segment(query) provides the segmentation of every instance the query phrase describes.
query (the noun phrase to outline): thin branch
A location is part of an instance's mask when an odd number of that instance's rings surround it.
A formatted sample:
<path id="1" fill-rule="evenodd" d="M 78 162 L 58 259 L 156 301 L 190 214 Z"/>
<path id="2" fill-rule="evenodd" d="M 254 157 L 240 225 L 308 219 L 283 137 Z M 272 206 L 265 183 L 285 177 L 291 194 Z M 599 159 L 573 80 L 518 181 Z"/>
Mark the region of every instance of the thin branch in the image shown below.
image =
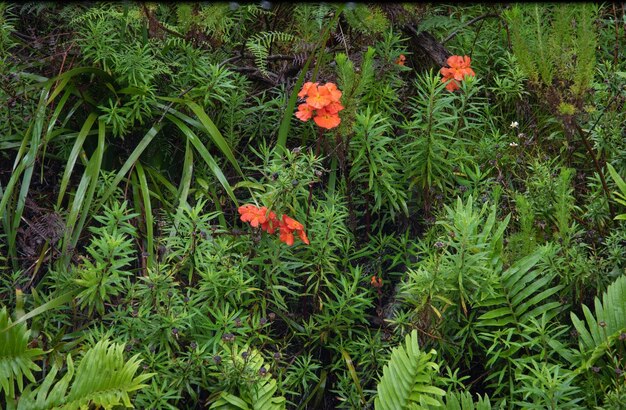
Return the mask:
<path id="1" fill-rule="evenodd" d="M 588 153 L 593 159 L 594 166 L 600 178 L 602 187 L 608 202 L 609 210 L 612 221 L 615 215 L 611 199 L 610 191 L 609 191 L 604 174 L 589 142 L 587 138 L 587 133 L 584 131 L 582 129 L 574 119 L 572 122 L 577 131 L 580 136 L 585 147 Z"/>
<path id="2" fill-rule="evenodd" d="M 473 24 L 486 18 L 493 17 L 501 18 L 500 14 L 488 13 L 487 13 L 472 19 L 454 31 L 444 39 L 441 42 L 441 44 L 445 44 L 445 43 L 453 38 L 463 29 Z"/>
<path id="3" fill-rule="evenodd" d="M 266 58 L 266 60 L 271 61 L 277 61 L 281 60 L 288 61 L 293 61 L 296 57 L 296 56 L 281 54 L 277 54 L 275 55 L 271 55 Z M 243 54 L 245 55 L 240 55 L 234 56 L 223 61 L 220 65 L 224 65 L 241 59 L 251 60 L 256 58 L 255 56 L 247 54 Z"/>
<path id="4" fill-rule="evenodd" d="M 157 122 L 157 124 L 162 122 L 162 121 L 173 105 L 175 101 L 171 101 L 166 107 L 162 115 Z M 180 94 L 179 95 L 178 97 L 179 99 L 186 95 L 189 92 L 196 86 L 194 85 L 192 86 L 191 86 Z"/>

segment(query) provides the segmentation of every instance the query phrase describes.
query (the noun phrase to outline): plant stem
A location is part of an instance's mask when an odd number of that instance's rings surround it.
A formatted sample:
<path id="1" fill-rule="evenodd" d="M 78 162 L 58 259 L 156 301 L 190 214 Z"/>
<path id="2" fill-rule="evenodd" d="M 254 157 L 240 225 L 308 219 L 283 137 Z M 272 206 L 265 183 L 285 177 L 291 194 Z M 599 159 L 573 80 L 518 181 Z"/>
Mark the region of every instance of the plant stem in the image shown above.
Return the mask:
<path id="1" fill-rule="evenodd" d="M 600 178 L 603 190 L 607 199 L 611 220 L 612 222 L 615 215 L 611 199 L 610 191 L 609 191 L 604 174 L 600 165 L 588 140 L 587 135 L 578 124 L 575 119 L 572 119 L 572 123 L 580 136 L 583 143 L 588 153 L 593 159 L 594 166 Z"/>

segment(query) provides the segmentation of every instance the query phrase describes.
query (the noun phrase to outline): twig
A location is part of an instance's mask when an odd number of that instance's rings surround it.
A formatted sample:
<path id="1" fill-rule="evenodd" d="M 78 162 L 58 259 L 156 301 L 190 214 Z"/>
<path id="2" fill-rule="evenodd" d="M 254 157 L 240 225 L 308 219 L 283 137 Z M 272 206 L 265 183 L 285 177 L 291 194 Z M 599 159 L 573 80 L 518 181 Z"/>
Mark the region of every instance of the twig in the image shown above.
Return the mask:
<path id="1" fill-rule="evenodd" d="M 605 178 L 604 174 L 589 142 L 587 138 L 587 135 L 578 124 L 574 118 L 572 122 L 576 129 L 579 134 L 586 149 L 588 153 L 592 158 L 594 163 L 595 168 L 600 178 L 602 186 L 606 196 L 609 208 L 609 212 L 612 220 L 613 220 L 615 214 L 611 200 L 611 196 Z"/>
<path id="2" fill-rule="evenodd" d="M 268 77 L 264 76 L 259 69 L 251 67 L 234 67 L 230 70 L 238 72 L 247 72 L 249 77 L 253 77 L 258 80 L 263 81 L 275 87 L 278 81 L 278 76 L 271 72 L 269 72 L 270 76 Z"/>
<path id="3" fill-rule="evenodd" d="M 156 124 L 161 123 L 165 116 L 174 104 L 174 101 L 171 101 L 166 107 L 161 117 L 160 118 L 157 122 L 158 123 Z M 194 85 L 181 93 L 178 97 L 179 99 L 181 98 L 189 92 L 196 86 Z"/>
<path id="4" fill-rule="evenodd" d="M 239 54 L 239 55 L 234 56 L 227 59 L 223 61 L 220 65 L 224 66 L 225 65 L 238 60 L 244 58 L 243 54 Z"/>
<path id="5" fill-rule="evenodd" d="M 148 24 L 153 23 L 155 24 L 155 28 L 162 30 L 174 36 L 185 39 L 185 36 L 164 26 L 159 20 L 155 18 L 153 13 L 150 12 L 145 3 L 142 3 L 142 8 L 146 17 L 148 20 Z"/>
<path id="6" fill-rule="evenodd" d="M 501 18 L 500 14 L 488 13 L 487 13 L 472 19 L 454 31 L 444 39 L 441 42 L 441 44 L 445 44 L 445 43 L 453 38 L 463 29 L 479 21 L 489 17 L 496 17 Z"/>
<path id="7" fill-rule="evenodd" d="M 60 69 L 59 68 L 59 72 L 57 75 L 57 77 L 58 77 L 63 73 L 63 69 L 65 65 L 66 59 L 69 52 L 72 48 L 74 46 L 75 42 L 73 42 L 69 45 L 71 46 L 63 53 L 63 57 Z M 53 88 L 56 88 L 59 82 L 59 79 L 57 78 L 57 80 Z"/>
<path id="8" fill-rule="evenodd" d="M 247 54 L 240 54 L 227 59 L 222 62 L 221 65 L 225 65 L 232 62 L 242 59 L 252 60 L 256 58 L 255 56 Z M 280 60 L 291 61 L 295 59 L 295 56 L 280 54 L 271 55 L 266 58 L 269 61 L 275 61 Z"/>

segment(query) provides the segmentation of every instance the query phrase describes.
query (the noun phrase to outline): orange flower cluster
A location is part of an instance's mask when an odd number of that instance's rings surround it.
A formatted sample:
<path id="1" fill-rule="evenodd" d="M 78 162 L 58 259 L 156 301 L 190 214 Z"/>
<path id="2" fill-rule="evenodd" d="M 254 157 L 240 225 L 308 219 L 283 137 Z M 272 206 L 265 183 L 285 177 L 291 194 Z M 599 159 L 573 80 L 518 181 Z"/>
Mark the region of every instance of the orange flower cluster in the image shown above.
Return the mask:
<path id="1" fill-rule="evenodd" d="M 465 76 L 475 76 L 475 72 L 470 67 L 471 60 L 469 56 L 462 57 L 457 55 L 454 55 L 448 58 L 447 63 L 448 67 L 441 68 L 440 73 L 443 75 L 442 82 L 448 82 L 445 88 L 450 91 L 454 91 L 460 88 L 458 81 L 462 81 Z"/>
<path id="2" fill-rule="evenodd" d="M 380 289 L 383 285 L 383 283 L 382 278 L 378 277 L 375 275 L 371 277 L 371 279 L 370 284 L 374 287 Z"/>
<path id="3" fill-rule="evenodd" d="M 258 227 L 270 234 L 274 234 L 278 228 L 279 232 L 279 239 L 291 247 L 294 243 L 294 232 L 307 245 L 310 243 L 307 237 L 302 224 L 286 215 L 282 215 L 282 220 L 278 219 L 274 211 L 268 211 L 267 207 L 259 207 L 249 204 L 239 206 L 238 211 L 241 216 L 240 219 L 244 222 L 249 222 L 252 227 Z"/>
<path id="4" fill-rule="evenodd" d="M 398 65 L 404 66 L 405 64 L 406 58 L 402 53 L 395 62 Z"/>
<path id="5" fill-rule="evenodd" d="M 305 103 L 299 105 L 298 110 L 295 114 L 298 119 L 305 122 L 312 118 L 319 127 L 330 129 L 337 127 L 341 121 L 337 113 L 345 108 L 339 103 L 342 93 L 334 83 L 327 83 L 321 86 L 317 83 L 308 82 L 303 85 L 303 89 L 299 92 L 298 97 L 305 98 Z"/>

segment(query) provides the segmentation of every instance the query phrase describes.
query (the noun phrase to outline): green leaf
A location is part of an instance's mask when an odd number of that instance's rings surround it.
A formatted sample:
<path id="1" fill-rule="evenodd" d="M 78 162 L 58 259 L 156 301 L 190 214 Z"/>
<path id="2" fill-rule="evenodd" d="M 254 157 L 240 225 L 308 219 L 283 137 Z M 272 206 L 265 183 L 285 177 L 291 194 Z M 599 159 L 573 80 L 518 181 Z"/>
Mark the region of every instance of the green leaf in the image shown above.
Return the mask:
<path id="1" fill-rule="evenodd" d="M 217 128 L 213 122 L 202 108 L 197 104 L 191 101 L 178 98 L 161 97 L 162 99 L 186 105 L 191 109 L 200 121 L 202 125 L 203 130 L 207 132 L 213 141 L 235 168 L 240 175 L 243 175 L 238 163 L 235 158 L 231 149 L 227 142 Z M 171 120 L 171 115 L 166 114 Z"/>
<path id="2" fill-rule="evenodd" d="M 15 385 L 17 382 L 18 392 L 23 391 L 24 387 L 23 377 L 33 382 L 37 381 L 31 371 L 40 371 L 41 369 L 33 360 L 45 352 L 41 349 L 28 347 L 30 332 L 24 323 L 12 322 L 5 306 L 0 311 L 0 393 L 3 389 L 7 398 L 12 398 L 16 396 Z"/>
<path id="3" fill-rule="evenodd" d="M 83 124 L 68 158 L 61 181 L 59 192 L 57 199 L 57 206 L 60 206 L 65 192 L 70 180 L 71 174 L 77 159 L 82 149 L 84 142 L 94 123 L 97 118 L 97 114 L 91 113 L 87 118 Z"/>
<path id="4" fill-rule="evenodd" d="M 144 211 L 144 217 L 146 228 L 146 250 L 148 253 L 147 262 L 147 266 L 153 266 L 155 246 L 154 245 L 154 234 L 153 230 L 154 224 L 154 218 L 152 212 L 151 200 L 150 196 L 151 193 L 148 187 L 146 176 L 140 161 L 137 160 L 135 169 L 139 180 L 140 188 Z"/>
<path id="5" fill-rule="evenodd" d="M 374 402 L 374 409 L 379 410 L 393 410 L 415 408 L 422 408 L 423 404 L 439 405 L 439 401 L 434 399 L 445 395 L 445 391 L 433 386 L 432 380 L 437 375 L 438 365 L 430 360 L 437 354 L 433 349 L 428 354 L 419 350 L 417 330 L 413 330 L 405 339 L 405 344 L 393 349 L 388 363 L 383 367 L 383 374 L 377 388 L 377 395 Z"/>
<path id="6" fill-rule="evenodd" d="M 622 333 L 626 333 L 626 274 L 618 278 L 608 286 L 601 299 L 597 297 L 594 300 L 595 316 L 587 306 L 583 306 L 584 320 L 579 319 L 575 313 L 571 313 L 572 322 L 579 335 L 579 345 L 581 364 L 580 370 L 591 368 L 596 361 L 612 348 L 615 343 L 619 341 L 619 337 Z"/>
<path id="7" fill-rule="evenodd" d="M 209 167 L 232 200 L 238 207 L 238 202 L 227 179 L 214 159 L 195 133 L 181 121 L 177 118 L 167 113 L 166 117 L 180 129 L 188 140 L 189 140 Z"/>

